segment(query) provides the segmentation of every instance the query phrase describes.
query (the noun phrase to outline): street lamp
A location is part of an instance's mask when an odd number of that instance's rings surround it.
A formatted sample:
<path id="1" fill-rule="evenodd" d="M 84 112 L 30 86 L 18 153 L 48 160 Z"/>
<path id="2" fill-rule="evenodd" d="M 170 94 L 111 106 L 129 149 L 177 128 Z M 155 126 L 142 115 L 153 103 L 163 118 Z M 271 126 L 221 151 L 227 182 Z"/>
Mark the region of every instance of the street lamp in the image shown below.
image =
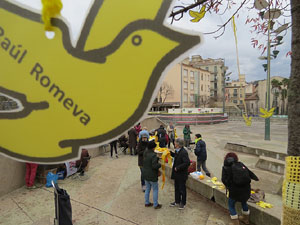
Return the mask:
<path id="1" fill-rule="evenodd" d="M 225 114 L 225 83 L 226 77 L 227 77 L 233 73 L 231 72 L 230 72 L 226 74 L 225 75 L 226 71 L 225 70 L 223 80 L 223 114 Z"/>
<path id="2" fill-rule="evenodd" d="M 268 38 L 267 53 L 267 57 L 259 57 L 260 59 L 267 60 L 267 64 L 263 64 L 264 70 L 265 71 L 267 71 L 267 83 L 266 88 L 267 86 L 266 107 L 267 111 L 271 110 L 270 109 L 270 60 L 276 58 L 279 52 L 278 50 L 274 50 L 271 55 L 270 47 L 275 47 L 283 43 L 280 41 L 284 38 L 281 36 L 277 36 L 273 42 L 271 44 L 270 35 L 270 30 L 273 30 L 273 27 L 275 23 L 273 20 L 278 19 L 282 14 L 281 10 L 275 8 L 271 9 L 270 6 L 271 8 L 270 0 L 269 1 L 263 0 L 255 0 L 254 5 L 255 8 L 260 11 L 259 15 L 262 19 L 266 19 L 268 22 Z M 270 117 L 265 119 L 265 140 L 270 140 Z M 288 27 L 287 26 L 286 24 L 283 25 L 273 32 L 278 35 L 278 34 Z"/>

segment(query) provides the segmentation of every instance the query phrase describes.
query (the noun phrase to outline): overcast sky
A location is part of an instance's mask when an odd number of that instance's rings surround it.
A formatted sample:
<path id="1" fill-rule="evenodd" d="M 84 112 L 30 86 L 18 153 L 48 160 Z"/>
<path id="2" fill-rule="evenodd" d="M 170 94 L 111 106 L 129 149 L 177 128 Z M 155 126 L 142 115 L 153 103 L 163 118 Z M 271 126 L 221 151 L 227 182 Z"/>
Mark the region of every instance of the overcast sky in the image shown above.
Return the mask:
<path id="1" fill-rule="evenodd" d="M 241 74 L 246 74 L 246 81 L 250 81 L 266 79 L 266 73 L 261 65 L 267 62 L 266 61 L 258 59 L 262 52 L 256 48 L 254 49 L 251 44 L 251 38 L 257 37 L 255 34 L 250 32 L 250 25 L 245 24 L 248 15 L 255 16 L 258 11 L 255 9 L 249 10 L 244 8 L 239 11 L 239 17 L 235 19 L 237 30 L 238 45 L 240 68 Z M 233 80 L 238 78 L 235 43 L 233 31 L 231 23 L 228 23 L 225 33 L 219 38 L 215 39 L 216 34 L 210 35 L 203 35 L 204 39 L 204 44 L 194 53 L 200 55 L 204 58 L 224 58 L 226 66 L 228 66 L 228 72 L 232 72 L 231 77 Z M 219 16 L 215 14 L 211 14 L 207 13 L 203 19 L 198 23 L 194 23 L 190 22 L 191 17 L 186 13 L 180 21 L 174 21 L 172 26 L 190 29 L 203 33 L 216 30 L 218 26 L 224 24 L 240 4 L 237 4 L 237 6 L 223 16 Z M 286 53 L 290 51 L 291 47 L 291 31 L 287 32 L 282 32 L 280 35 L 286 34 L 283 39 L 284 43 L 276 48 L 280 51 L 280 52 L 277 58 L 271 61 L 271 76 L 275 76 L 290 77 L 290 66 L 291 60 L 290 56 L 286 57 Z M 282 23 L 290 22 L 290 18 L 283 17 L 280 21 Z M 175 1 L 176 4 L 181 4 L 177 2 L 193 3 L 193 0 L 185 0 L 183 1 Z M 266 43 L 266 37 L 259 37 L 261 41 Z M 251 1 L 249 7 L 252 7 L 254 1 Z M 243 1 L 235 1 L 239 3 Z M 193 10 L 200 10 L 198 8 Z"/>
<path id="2" fill-rule="evenodd" d="M 248 15 L 255 16 L 257 12 L 255 9 L 250 10 L 243 8 L 238 12 L 239 16 L 236 20 L 240 68 L 241 74 L 246 74 L 246 81 L 262 80 L 266 78 L 266 73 L 261 65 L 267 62 L 257 59 L 262 53 L 258 49 L 254 49 L 251 45 L 251 38 L 256 35 L 250 32 L 250 25 L 246 25 L 245 22 Z M 237 79 L 238 77 L 236 58 L 235 41 L 231 23 L 228 23 L 225 33 L 220 38 L 216 39 L 213 37 L 217 35 L 203 35 L 203 43 L 194 54 L 200 55 L 204 58 L 224 58 L 226 66 L 228 66 L 228 72 L 232 72 L 231 77 L 233 79 Z M 73 43 L 75 43 L 76 38 L 79 34 L 86 15 L 93 0 L 63 0 L 63 6 L 62 15 L 70 26 L 71 33 L 73 34 Z M 199 34 L 216 30 L 217 26 L 225 23 L 239 5 L 238 3 L 235 8 L 233 8 L 222 16 L 207 13 L 203 19 L 198 23 L 194 23 L 190 22 L 191 17 L 186 12 L 180 21 L 174 21 L 172 27 L 176 28 L 178 27 L 198 32 Z M 286 34 L 283 39 L 284 43 L 277 48 L 280 52 L 277 58 L 271 61 L 271 76 L 275 76 L 290 77 L 290 56 L 286 57 L 286 53 L 291 50 L 291 31 L 281 33 Z M 7 0 L 9 1 L 24 4 L 31 7 L 34 11 L 41 12 L 41 0 L 27 0 L 26 2 L 23 0 Z M 175 5 L 194 3 L 194 0 L 177 0 L 173 1 Z M 285 23 L 290 21 L 289 18 L 283 17 L 280 22 Z M 250 4 L 249 7 L 252 7 L 254 0 L 250 0 Z M 261 37 L 260 40 L 266 42 L 266 37 Z M 170 20 L 166 18 L 166 22 L 170 25 Z M 240 0 L 236 0 L 236 2 L 243 2 Z M 199 8 L 195 8 L 194 11 L 199 10 Z"/>

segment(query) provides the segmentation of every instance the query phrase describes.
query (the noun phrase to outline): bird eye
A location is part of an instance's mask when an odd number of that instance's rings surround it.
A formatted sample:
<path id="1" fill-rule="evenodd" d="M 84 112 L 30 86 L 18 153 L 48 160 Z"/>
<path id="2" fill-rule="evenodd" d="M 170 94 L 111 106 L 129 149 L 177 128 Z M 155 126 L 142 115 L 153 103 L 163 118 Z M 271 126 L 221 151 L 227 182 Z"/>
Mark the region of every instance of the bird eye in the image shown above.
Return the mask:
<path id="1" fill-rule="evenodd" d="M 142 37 L 139 35 L 134 35 L 132 38 L 132 44 L 136 46 L 140 45 L 142 42 Z"/>

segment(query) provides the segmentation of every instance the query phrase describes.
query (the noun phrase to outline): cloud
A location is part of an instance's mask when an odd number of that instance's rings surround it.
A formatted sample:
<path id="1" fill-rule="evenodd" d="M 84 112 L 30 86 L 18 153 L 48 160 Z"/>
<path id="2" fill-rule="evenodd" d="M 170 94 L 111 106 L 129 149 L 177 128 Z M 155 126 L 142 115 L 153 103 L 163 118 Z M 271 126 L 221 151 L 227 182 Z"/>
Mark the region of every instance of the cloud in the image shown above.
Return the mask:
<path id="1" fill-rule="evenodd" d="M 254 10 L 249 10 L 244 7 L 241 10 L 235 20 L 237 29 L 238 51 L 241 74 L 246 74 L 246 81 L 250 81 L 266 79 L 267 75 L 262 66 L 267 61 L 259 60 L 258 58 L 262 52 L 256 48 L 253 48 L 251 44 L 251 38 L 259 38 L 259 42 L 267 44 L 267 38 L 264 34 L 258 36 L 254 33 L 250 32 L 251 28 L 251 24 L 245 24 L 247 17 L 256 17 L 258 11 Z M 236 52 L 235 41 L 232 27 L 230 22 L 229 22 L 223 35 L 217 39 L 213 38 L 222 32 L 211 35 L 204 35 L 204 43 L 193 53 L 200 55 L 204 58 L 224 58 L 226 66 L 229 66 L 228 71 L 232 72 L 231 79 L 238 79 L 238 74 Z M 174 21 L 173 26 L 192 30 L 203 33 L 211 32 L 217 29 L 219 24 L 220 25 L 224 24 L 231 16 L 235 9 L 234 7 L 233 9 L 222 16 L 206 13 L 205 17 L 198 23 L 194 23 L 190 22 L 191 17 L 186 13 L 180 21 Z M 271 76 L 275 76 L 290 77 L 290 63 L 291 61 L 290 56 L 285 57 L 286 53 L 291 50 L 291 33 L 289 30 L 283 39 L 284 43 L 276 48 L 281 52 L 276 59 L 271 60 Z M 280 20 L 281 24 L 287 22 Z M 184 1 L 189 2 L 193 3 L 193 1 Z M 263 55 L 267 55 L 266 51 Z M 195 11 L 200 9 L 194 9 Z M 170 19 L 166 20 L 170 22 Z"/>

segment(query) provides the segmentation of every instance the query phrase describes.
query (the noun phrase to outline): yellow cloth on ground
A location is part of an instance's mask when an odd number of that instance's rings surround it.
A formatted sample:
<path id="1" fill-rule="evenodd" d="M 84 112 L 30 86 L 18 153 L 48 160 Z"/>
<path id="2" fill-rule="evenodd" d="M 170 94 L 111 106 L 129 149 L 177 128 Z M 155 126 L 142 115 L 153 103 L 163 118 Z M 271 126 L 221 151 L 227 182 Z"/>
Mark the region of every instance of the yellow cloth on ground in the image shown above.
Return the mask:
<path id="1" fill-rule="evenodd" d="M 264 202 L 265 201 L 260 201 L 256 203 L 257 205 L 263 208 L 271 208 L 274 206 L 272 204 Z"/>

